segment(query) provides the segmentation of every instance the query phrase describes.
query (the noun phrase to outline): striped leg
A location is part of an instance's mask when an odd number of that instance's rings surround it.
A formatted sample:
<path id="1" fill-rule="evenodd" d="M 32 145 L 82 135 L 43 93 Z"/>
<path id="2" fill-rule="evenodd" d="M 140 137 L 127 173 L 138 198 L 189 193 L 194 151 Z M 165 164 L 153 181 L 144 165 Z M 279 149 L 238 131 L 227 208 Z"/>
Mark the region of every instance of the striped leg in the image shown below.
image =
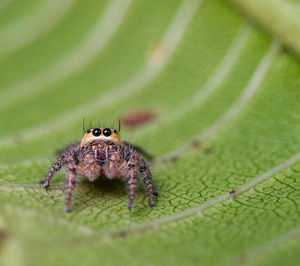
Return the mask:
<path id="1" fill-rule="evenodd" d="M 64 154 L 58 158 L 53 164 L 50 169 L 46 177 L 40 180 L 40 183 L 43 183 L 45 188 L 48 188 L 53 177 L 56 172 L 60 170 L 63 165 L 64 165 L 65 156 Z"/>
<path id="2" fill-rule="evenodd" d="M 149 204 L 152 208 L 154 205 L 153 195 L 158 195 L 158 193 L 155 189 L 153 185 L 152 175 L 148 166 L 142 157 L 141 159 L 140 157 L 139 170 L 142 176 L 142 180 L 148 192 L 149 200 Z"/>
<path id="3" fill-rule="evenodd" d="M 75 186 L 75 182 L 76 176 L 75 171 L 73 170 L 68 169 L 67 172 L 66 179 L 65 190 L 65 196 L 66 210 L 67 212 L 71 212 L 71 202 L 72 192 Z"/>
<path id="4" fill-rule="evenodd" d="M 128 176 L 129 192 L 129 196 L 128 209 L 130 210 L 132 207 L 134 199 L 136 189 L 137 185 L 137 171 L 136 164 L 132 161 L 130 160 L 128 163 Z"/>

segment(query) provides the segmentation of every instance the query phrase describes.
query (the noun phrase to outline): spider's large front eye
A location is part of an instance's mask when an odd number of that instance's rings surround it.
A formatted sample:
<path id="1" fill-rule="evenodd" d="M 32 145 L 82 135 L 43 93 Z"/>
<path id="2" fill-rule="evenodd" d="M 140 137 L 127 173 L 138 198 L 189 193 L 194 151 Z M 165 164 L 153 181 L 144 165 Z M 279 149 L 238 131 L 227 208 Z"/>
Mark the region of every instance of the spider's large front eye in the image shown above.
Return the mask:
<path id="1" fill-rule="evenodd" d="M 103 135 L 107 137 L 111 135 L 111 130 L 107 128 L 106 127 L 103 131 Z"/>
<path id="2" fill-rule="evenodd" d="M 97 137 L 101 135 L 101 130 L 99 128 L 95 128 L 94 130 L 93 128 L 93 135 Z"/>

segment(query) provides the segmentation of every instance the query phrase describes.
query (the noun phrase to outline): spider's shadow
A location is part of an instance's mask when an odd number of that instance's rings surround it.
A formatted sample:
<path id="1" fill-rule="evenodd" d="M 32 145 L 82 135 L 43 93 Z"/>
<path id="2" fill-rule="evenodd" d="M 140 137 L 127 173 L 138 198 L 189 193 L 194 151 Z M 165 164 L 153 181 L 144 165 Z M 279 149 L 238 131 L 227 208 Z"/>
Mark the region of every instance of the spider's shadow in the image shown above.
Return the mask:
<path id="1" fill-rule="evenodd" d="M 121 179 L 110 179 L 101 176 L 99 178 L 92 182 L 85 178 L 80 178 L 79 183 L 77 186 L 83 186 L 90 191 L 95 191 L 95 190 L 101 194 L 109 194 L 122 195 L 126 196 L 129 190 L 127 182 Z M 143 186 L 140 181 L 138 181 L 138 185 L 136 191 L 137 194 L 144 193 L 144 191 Z"/>

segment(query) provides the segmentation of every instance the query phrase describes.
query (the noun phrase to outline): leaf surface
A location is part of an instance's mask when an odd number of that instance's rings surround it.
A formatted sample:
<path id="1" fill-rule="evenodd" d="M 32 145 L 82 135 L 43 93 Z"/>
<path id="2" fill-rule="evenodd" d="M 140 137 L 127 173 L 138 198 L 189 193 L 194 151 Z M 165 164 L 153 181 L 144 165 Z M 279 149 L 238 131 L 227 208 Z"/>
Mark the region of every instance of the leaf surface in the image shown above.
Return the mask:
<path id="1" fill-rule="evenodd" d="M 0 263 L 4 265 L 98 265 L 100 261 L 104 265 L 283 265 L 296 265 L 299 259 L 300 139 L 300 101 L 299 80 L 300 66 L 297 56 L 282 47 L 286 46 L 297 52 L 296 37 L 287 43 L 285 37 L 269 35 L 246 19 L 230 2 L 216 0 L 150 1 L 93 1 L 87 6 L 84 1 L 76 0 L 47 27 L 40 26 L 41 33 L 25 45 L 20 44 L 16 49 L 0 51 L 0 122 L 0 201 Z M 155 156 L 155 161 L 151 166 L 155 182 L 160 192 L 155 207 L 149 208 L 142 184 L 138 190 L 132 211 L 128 211 L 126 190 L 122 182 L 103 180 L 91 183 L 82 178 L 78 179 L 72 203 L 73 213 L 65 213 L 63 184 L 65 172 L 61 171 L 55 177 L 49 189 L 45 190 L 37 181 L 46 174 L 57 149 L 80 139 L 82 135 L 82 117 L 96 124 L 112 125 L 117 118 L 138 110 L 152 110 L 156 118 L 143 126 L 132 128 L 124 126 L 121 132 L 122 138 L 139 145 Z M 5 15 L 0 21 L 0 31 L 25 18 L 38 8 L 38 2 L 31 0 L 24 3 L 12 2 L 0 8 Z M 298 1 L 285 1 L 288 9 Z M 261 23 L 250 9 L 254 21 Z M 275 5 L 265 10 L 271 13 Z M 286 9 L 278 10 L 280 17 Z M 119 18 L 110 17 L 113 12 Z"/>

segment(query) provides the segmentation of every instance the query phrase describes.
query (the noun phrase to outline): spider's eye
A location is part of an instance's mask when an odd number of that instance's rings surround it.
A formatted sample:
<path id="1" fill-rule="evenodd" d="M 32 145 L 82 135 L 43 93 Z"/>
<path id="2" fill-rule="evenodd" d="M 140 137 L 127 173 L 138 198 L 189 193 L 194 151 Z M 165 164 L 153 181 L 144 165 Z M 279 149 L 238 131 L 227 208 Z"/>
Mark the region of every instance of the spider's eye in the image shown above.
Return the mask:
<path id="1" fill-rule="evenodd" d="M 99 128 L 95 128 L 94 130 L 93 128 L 93 135 L 97 137 L 101 135 L 101 130 Z"/>
<path id="2" fill-rule="evenodd" d="M 88 128 L 87 133 L 90 133 L 91 131 L 91 129 L 89 129 Z"/>
<path id="3" fill-rule="evenodd" d="M 111 130 L 107 128 L 106 127 L 103 131 L 103 135 L 107 137 L 111 135 Z"/>
<path id="4" fill-rule="evenodd" d="M 112 132 L 117 133 L 117 130 L 115 129 L 112 130 L 114 131 Z"/>

